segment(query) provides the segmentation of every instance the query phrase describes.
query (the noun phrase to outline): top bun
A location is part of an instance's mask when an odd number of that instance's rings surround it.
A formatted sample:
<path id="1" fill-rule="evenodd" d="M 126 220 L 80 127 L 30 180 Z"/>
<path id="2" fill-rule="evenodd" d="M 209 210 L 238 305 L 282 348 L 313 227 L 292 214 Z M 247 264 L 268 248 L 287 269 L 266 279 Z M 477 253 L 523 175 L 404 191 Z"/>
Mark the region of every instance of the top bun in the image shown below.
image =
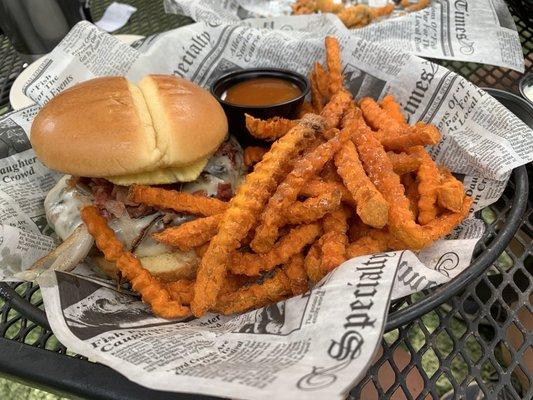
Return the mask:
<path id="1" fill-rule="evenodd" d="M 149 75 L 142 79 L 137 86 L 120 77 L 105 77 L 93 79 L 74 86 L 57 95 L 42 108 L 33 121 L 30 140 L 39 159 L 51 169 L 78 176 L 91 177 L 110 177 L 144 173 L 172 167 L 184 167 L 198 162 L 214 153 L 225 138 L 228 130 L 227 119 L 219 103 L 207 91 L 192 83 L 178 77 L 163 75 Z"/>

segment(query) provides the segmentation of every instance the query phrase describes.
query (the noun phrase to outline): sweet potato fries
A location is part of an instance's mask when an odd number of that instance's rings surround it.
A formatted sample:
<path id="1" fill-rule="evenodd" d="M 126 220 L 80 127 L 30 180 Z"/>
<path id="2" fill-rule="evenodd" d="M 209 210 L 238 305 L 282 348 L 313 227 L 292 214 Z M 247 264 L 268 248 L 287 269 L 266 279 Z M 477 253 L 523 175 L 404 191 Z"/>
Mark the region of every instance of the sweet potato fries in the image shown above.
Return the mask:
<path id="1" fill-rule="evenodd" d="M 135 202 L 194 215 L 198 218 L 153 234 L 154 239 L 183 251 L 195 250 L 202 259 L 195 279 L 163 283 L 151 276 L 134 256 L 126 251 L 94 207 L 82 209 L 82 217 L 108 261 L 116 262 L 122 274 L 151 306 L 155 314 L 165 318 L 174 318 L 188 315 L 201 316 L 210 311 L 228 314 L 241 312 L 304 293 L 330 271 L 349 258 L 392 249 L 420 250 L 448 233 L 468 215 L 472 200 L 465 195 L 462 184 L 447 169 L 437 166 L 423 146 L 435 144 L 441 139 L 436 127 L 419 122 L 412 126 L 407 123 L 398 104 L 392 95 L 385 95 L 380 103 L 366 97 L 358 103 L 344 87 L 339 43 L 329 36 L 326 40 L 326 68 L 316 62 L 310 73 L 312 88 L 312 108 L 307 102 L 297 121 L 278 118 L 263 121 L 247 115 L 246 122 L 251 133 L 261 139 L 272 142 L 269 148 L 256 147 L 245 150 L 245 160 L 250 172 L 229 203 L 190 194 L 173 192 L 159 187 L 134 187 L 129 194 Z"/>

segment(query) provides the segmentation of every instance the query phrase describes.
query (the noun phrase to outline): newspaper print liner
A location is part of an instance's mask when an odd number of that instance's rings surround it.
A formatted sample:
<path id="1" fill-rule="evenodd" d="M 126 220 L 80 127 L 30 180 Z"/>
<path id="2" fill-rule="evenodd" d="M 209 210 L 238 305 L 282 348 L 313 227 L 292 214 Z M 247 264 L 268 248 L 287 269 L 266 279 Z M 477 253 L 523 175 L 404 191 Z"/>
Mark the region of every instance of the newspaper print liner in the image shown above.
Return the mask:
<path id="1" fill-rule="evenodd" d="M 443 0 L 432 1 L 428 7 L 420 11 L 406 14 L 400 10 L 365 27 L 349 30 L 352 35 L 393 48 L 399 48 L 407 52 L 424 57 L 483 63 L 509 68 L 524 73 L 524 59 L 518 33 L 512 16 L 503 0 Z M 231 0 L 222 2 L 217 0 L 164 0 L 165 12 L 186 15 L 197 21 L 229 23 L 249 18 L 262 17 L 268 19 L 262 21 L 264 28 L 269 27 L 268 18 L 289 15 L 291 11 L 291 5 L 297 0 Z M 371 1 L 359 1 L 354 3 L 371 3 Z M 309 18 L 307 16 L 295 18 Z M 378 5 L 384 5 L 386 1 Z"/>
<path id="2" fill-rule="evenodd" d="M 407 251 L 378 254 L 347 261 L 327 276 L 309 293 L 233 317 L 210 314 L 202 318 L 179 322 L 160 319 L 153 316 L 148 307 L 137 298 L 117 292 L 113 286 L 67 273 L 50 271 L 40 277 L 39 281 L 49 322 L 58 339 L 70 349 L 111 367 L 137 383 L 153 389 L 197 393 L 244 399 L 278 399 L 344 398 L 349 390 L 362 376 L 377 350 L 382 335 L 397 266 L 405 258 L 416 259 L 413 253 Z"/>
<path id="3" fill-rule="evenodd" d="M 330 290 L 342 305 L 324 308 L 321 315 L 328 315 L 327 327 L 304 347 L 302 341 L 291 347 L 287 337 L 254 333 L 255 325 L 264 326 L 262 315 L 282 315 L 274 306 L 233 317 L 218 316 L 181 323 L 167 322 L 169 331 L 157 331 L 158 327 L 131 326 L 132 317 L 121 313 L 121 309 L 148 310 L 133 297 L 116 300 L 105 283 L 99 282 L 90 300 L 73 307 L 61 305 L 60 297 L 82 285 L 83 275 L 95 282 L 94 272 L 81 266 L 71 274 L 51 272 L 42 278 L 44 303 L 53 329 L 63 343 L 73 350 L 111 366 L 140 384 L 160 389 L 216 394 L 244 398 L 265 398 L 264 391 L 290 397 L 305 397 L 297 382 L 316 383 L 316 396 L 340 397 L 367 366 L 381 335 L 389 296 L 396 298 L 446 282 L 469 265 L 473 248 L 483 231 L 484 222 L 470 218 L 445 239 L 416 255 L 410 252 L 394 252 L 351 260 L 327 277 L 323 287 L 301 297 L 289 300 L 291 312 L 303 314 L 298 305 L 305 296 L 316 296 L 324 287 L 330 294 L 329 283 L 338 282 Z M 27 93 L 40 105 L 62 90 L 84 80 L 103 75 L 126 75 L 134 81 L 149 73 L 174 73 L 206 86 L 219 75 L 231 69 L 275 65 L 306 73 L 314 60 L 323 58 L 323 36 L 328 33 L 338 36 L 342 45 L 347 85 L 356 97 L 371 95 L 376 98 L 387 92 L 394 92 L 411 120 L 421 119 L 438 125 L 445 138 L 433 151 L 433 157 L 461 175 L 467 191 L 475 200 L 474 211 L 495 201 L 500 197 L 512 167 L 530 162 L 531 131 L 491 97 L 452 72 L 411 55 L 382 47 L 348 35 L 335 17 L 316 15 L 306 19 L 285 17 L 271 20 L 273 26 L 285 30 L 262 30 L 249 25 L 250 21 L 238 24 L 195 24 L 147 38 L 137 49 L 132 49 L 85 22 L 79 23 L 43 63 L 27 85 Z M 0 137 L 6 148 L 0 161 L 0 197 L 4 203 L 1 222 L 4 226 L 0 254 L 23 254 L 22 261 L 10 269 L 2 267 L 2 278 L 7 280 L 13 271 L 23 269 L 55 244 L 50 239 L 42 240 L 49 232 L 44 219 L 42 200 L 59 176 L 42 166 L 29 146 L 29 127 L 38 107 L 34 106 L 0 118 Z M 376 299 L 384 300 L 370 317 L 375 325 L 362 335 L 367 340 L 360 357 L 350 352 L 351 345 L 336 347 L 348 314 L 335 317 L 337 310 L 352 311 L 353 287 L 363 279 L 357 275 L 357 264 L 386 257 L 387 272 L 373 277 L 382 282 Z M 126 324 L 126 329 L 106 339 L 113 343 L 125 335 L 136 344 L 129 347 L 120 342 L 113 358 L 80 333 L 84 325 L 108 325 L 106 318 Z M 327 350 L 332 346 L 357 358 L 349 367 L 333 373 L 333 382 L 322 388 L 317 383 L 324 380 L 321 372 L 333 365 Z M 255 380 L 242 380 L 243 360 L 247 353 L 252 361 L 268 360 L 270 376 L 261 390 Z M 243 319 L 249 321 L 240 344 L 222 339 L 224 328 L 240 326 Z M 204 369 L 222 350 L 240 360 L 230 367 Z M 88 320 L 68 325 L 63 308 L 73 319 L 86 304 L 100 306 Z M 168 371 L 160 357 L 167 357 L 180 365 L 177 376 L 196 374 L 194 380 L 169 379 Z M 279 345 L 277 358 L 271 359 L 271 353 L 250 354 L 250 348 Z M 200 356 L 195 367 L 186 362 L 189 350 Z M 58 278 L 69 275 L 70 283 L 58 285 Z M 226 383 L 236 377 L 242 379 L 237 387 Z M 177 342 L 175 329 L 181 333 Z M 196 332 L 197 326 L 208 327 Z"/>

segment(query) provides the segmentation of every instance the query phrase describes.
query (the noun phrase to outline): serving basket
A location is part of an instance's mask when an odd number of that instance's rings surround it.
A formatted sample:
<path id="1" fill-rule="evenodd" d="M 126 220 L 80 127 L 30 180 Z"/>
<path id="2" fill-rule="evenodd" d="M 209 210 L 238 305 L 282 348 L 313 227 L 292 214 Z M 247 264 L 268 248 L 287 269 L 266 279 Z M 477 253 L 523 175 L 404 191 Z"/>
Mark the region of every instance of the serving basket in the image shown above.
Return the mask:
<path id="1" fill-rule="evenodd" d="M 487 270 L 498 258 L 504 251 L 522 222 L 522 217 L 527 207 L 528 191 L 528 175 L 525 165 L 514 170 L 501 198 L 497 202 L 475 213 L 476 217 L 482 219 L 485 223 L 485 231 L 482 237 L 477 243 L 470 266 L 446 284 L 396 300 L 391 303 L 386 324 L 385 331 L 390 331 L 404 325 L 441 305 L 469 285 L 474 279 Z M 38 285 L 30 283 L 0 283 L 0 297 L 6 301 L 11 308 L 19 312 L 22 316 L 38 325 L 50 329 L 41 298 Z"/>

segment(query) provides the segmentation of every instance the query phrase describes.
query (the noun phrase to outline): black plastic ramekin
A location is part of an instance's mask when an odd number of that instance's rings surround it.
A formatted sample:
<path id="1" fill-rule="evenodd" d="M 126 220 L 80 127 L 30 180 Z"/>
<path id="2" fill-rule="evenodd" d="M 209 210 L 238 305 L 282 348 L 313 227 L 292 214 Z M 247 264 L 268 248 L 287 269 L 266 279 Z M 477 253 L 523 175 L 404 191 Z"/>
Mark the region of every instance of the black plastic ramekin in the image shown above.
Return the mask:
<path id="1" fill-rule="evenodd" d="M 211 86 L 211 93 L 215 96 L 222 106 L 228 119 L 229 129 L 229 133 L 237 137 L 241 144 L 246 145 L 262 144 L 264 142 L 251 136 L 247 130 L 245 124 L 245 113 L 249 114 L 257 118 L 266 119 L 277 116 L 287 118 L 295 118 L 297 113 L 298 108 L 303 102 L 310 89 L 309 83 L 305 76 L 289 70 L 274 68 L 254 68 L 235 71 L 229 73 L 218 78 Z M 238 83 L 257 78 L 277 78 L 286 80 L 294 84 L 301 90 L 301 94 L 297 97 L 285 102 L 276 104 L 258 106 L 238 105 L 227 102 L 222 99 L 224 92 L 231 87 Z"/>

